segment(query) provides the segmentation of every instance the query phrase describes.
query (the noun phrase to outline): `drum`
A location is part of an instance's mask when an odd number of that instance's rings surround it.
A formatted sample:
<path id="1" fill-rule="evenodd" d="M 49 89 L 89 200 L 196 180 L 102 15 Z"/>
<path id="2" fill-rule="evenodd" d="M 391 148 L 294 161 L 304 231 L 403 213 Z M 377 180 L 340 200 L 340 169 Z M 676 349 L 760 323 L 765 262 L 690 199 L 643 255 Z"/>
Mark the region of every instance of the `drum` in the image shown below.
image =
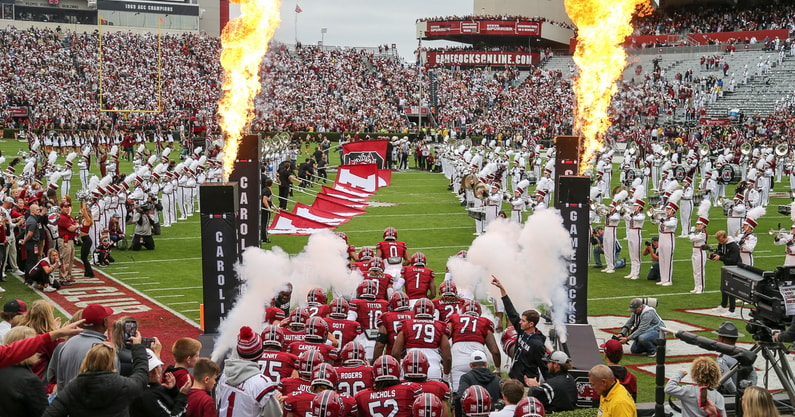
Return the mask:
<path id="1" fill-rule="evenodd" d="M 718 181 L 723 184 L 735 184 L 739 182 L 741 178 L 740 166 L 736 164 L 724 164 L 719 170 L 719 174 Z"/>
<path id="2" fill-rule="evenodd" d="M 655 207 L 657 207 L 660 205 L 661 201 L 661 197 L 659 194 L 655 194 L 648 197 L 649 201 L 648 200 L 649 206 Z"/>
<path id="3" fill-rule="evenodd" d="M 485 207 L 478 207 L 476 208 L 468 208 L 467 210 L 467 214 L 475 220 L 484 220 L 486 216 L 485 209 Z"/>
<path id="4" fill-rule="evenodd" d="M 636 178 L 643 178 L 643 171 L 640 169 L 629 169 L 625 171 L 624 176 L 624 184 L 628 187 L 632 186 L 632 184 Z"/>
<path id="5" fill-rule="evenodd" d="M 673 167 L 673 173 L 674 177 L 677 181 L 681 183 L 685 178 L 687 176 L 687 172 L 684 166 L 680 165 L 676 165 L 678 166 Z"/>

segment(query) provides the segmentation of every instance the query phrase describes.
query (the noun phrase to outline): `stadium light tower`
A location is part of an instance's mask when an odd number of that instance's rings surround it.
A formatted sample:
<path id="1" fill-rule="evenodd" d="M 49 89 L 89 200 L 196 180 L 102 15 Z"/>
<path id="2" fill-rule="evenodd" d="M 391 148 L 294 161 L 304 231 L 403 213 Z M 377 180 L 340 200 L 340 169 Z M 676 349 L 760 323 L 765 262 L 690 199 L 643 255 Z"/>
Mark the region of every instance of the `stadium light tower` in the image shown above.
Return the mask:
<path id="1" fill-rule="evenodd" d="M 325 46 L 324 41 L 325 34 L 327 33 L 327 28 L 325 27 L 321 27 L 320 31 L 321 33 L 321 47 L 323 47 Z"/>

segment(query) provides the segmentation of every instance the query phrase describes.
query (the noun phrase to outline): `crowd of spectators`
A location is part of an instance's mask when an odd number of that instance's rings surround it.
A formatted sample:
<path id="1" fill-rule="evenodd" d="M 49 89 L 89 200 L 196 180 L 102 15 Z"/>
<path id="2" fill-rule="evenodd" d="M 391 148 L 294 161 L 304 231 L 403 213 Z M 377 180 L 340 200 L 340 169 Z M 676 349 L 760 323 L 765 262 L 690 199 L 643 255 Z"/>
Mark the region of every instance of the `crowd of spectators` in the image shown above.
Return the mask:
<path id="1" fill-rule="evenodd" d="M 690 5 L 685 8 L 669 9 L 657 9 L 654 13 L 633 19 L 634 35 L 653 35 L 724 32 L 787 29 L 791 31 L 795 28 L 795 5 L 789 3 L 777 4 L 759 3 L 748 7 L 739 6 L 731 10 L 727 10 L 726 6 L 706 6 Z"/>

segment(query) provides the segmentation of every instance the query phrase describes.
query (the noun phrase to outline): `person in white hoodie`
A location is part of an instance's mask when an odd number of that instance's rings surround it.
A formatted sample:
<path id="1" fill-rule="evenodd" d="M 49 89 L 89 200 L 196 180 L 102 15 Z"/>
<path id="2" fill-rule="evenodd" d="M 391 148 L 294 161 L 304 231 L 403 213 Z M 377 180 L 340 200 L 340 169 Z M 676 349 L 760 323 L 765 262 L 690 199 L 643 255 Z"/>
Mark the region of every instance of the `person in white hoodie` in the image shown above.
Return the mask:
<path id="1" fill-rule="evenodd" d="M 263 352 L 262 339 L 248 325 L 240 328 L 236 350 L 237 356 L 225 360 L 223 373 L 217 385 L 218 411 L 220 415 L 234 417 L 277 417 L 282 415 L 281 407 L 276 397 L 277 389 L 277 384 L 261 372 L 257 362 Z"/>

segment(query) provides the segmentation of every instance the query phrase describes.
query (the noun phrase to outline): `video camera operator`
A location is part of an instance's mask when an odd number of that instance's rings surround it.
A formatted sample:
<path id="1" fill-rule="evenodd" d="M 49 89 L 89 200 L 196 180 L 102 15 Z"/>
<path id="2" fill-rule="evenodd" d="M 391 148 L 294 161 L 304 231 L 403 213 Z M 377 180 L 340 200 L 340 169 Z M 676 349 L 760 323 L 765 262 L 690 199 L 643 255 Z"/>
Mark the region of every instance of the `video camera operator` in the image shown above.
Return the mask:
<path id="1" fill-rule="evenodd" d="M 158 221 L 155 212 L 155 205 L 149 200 L 142 204 L 135 206 L 133 212 L 130 223 L 135 225 L 135 229 L 133 239 L 129 249 L 136 251 L 140 250 L 142 246 L 149 250 L 155 250 L 155 244 L 152 236 L 153 232 L 153 225 Z"/>
<path id="2" fill-rule="evenodd" d="M 777 332 L 773 334 L 773 339 L 775 342 L 786 343 L 790 343 L 795 342 L 795 317 L 794 315 L 792 321 L 787 330 L 783 332 Z"/>
<path id="3" fill-rule="evenodd" d="M 736 241 L 723 230 L 719 230 L 714 236 L 719 243 L 717 249 L 708 256 L 713 261 L 721 261 L 726 266 L 732 266 L 740 264 L 740 250 Z M 725 317 L 734 317 L 736 305 L 736 297 L 730 295 L 722 291 L 722 299 L 720 305 L 716 311 L 722 313 L 721 315 Z"/>

